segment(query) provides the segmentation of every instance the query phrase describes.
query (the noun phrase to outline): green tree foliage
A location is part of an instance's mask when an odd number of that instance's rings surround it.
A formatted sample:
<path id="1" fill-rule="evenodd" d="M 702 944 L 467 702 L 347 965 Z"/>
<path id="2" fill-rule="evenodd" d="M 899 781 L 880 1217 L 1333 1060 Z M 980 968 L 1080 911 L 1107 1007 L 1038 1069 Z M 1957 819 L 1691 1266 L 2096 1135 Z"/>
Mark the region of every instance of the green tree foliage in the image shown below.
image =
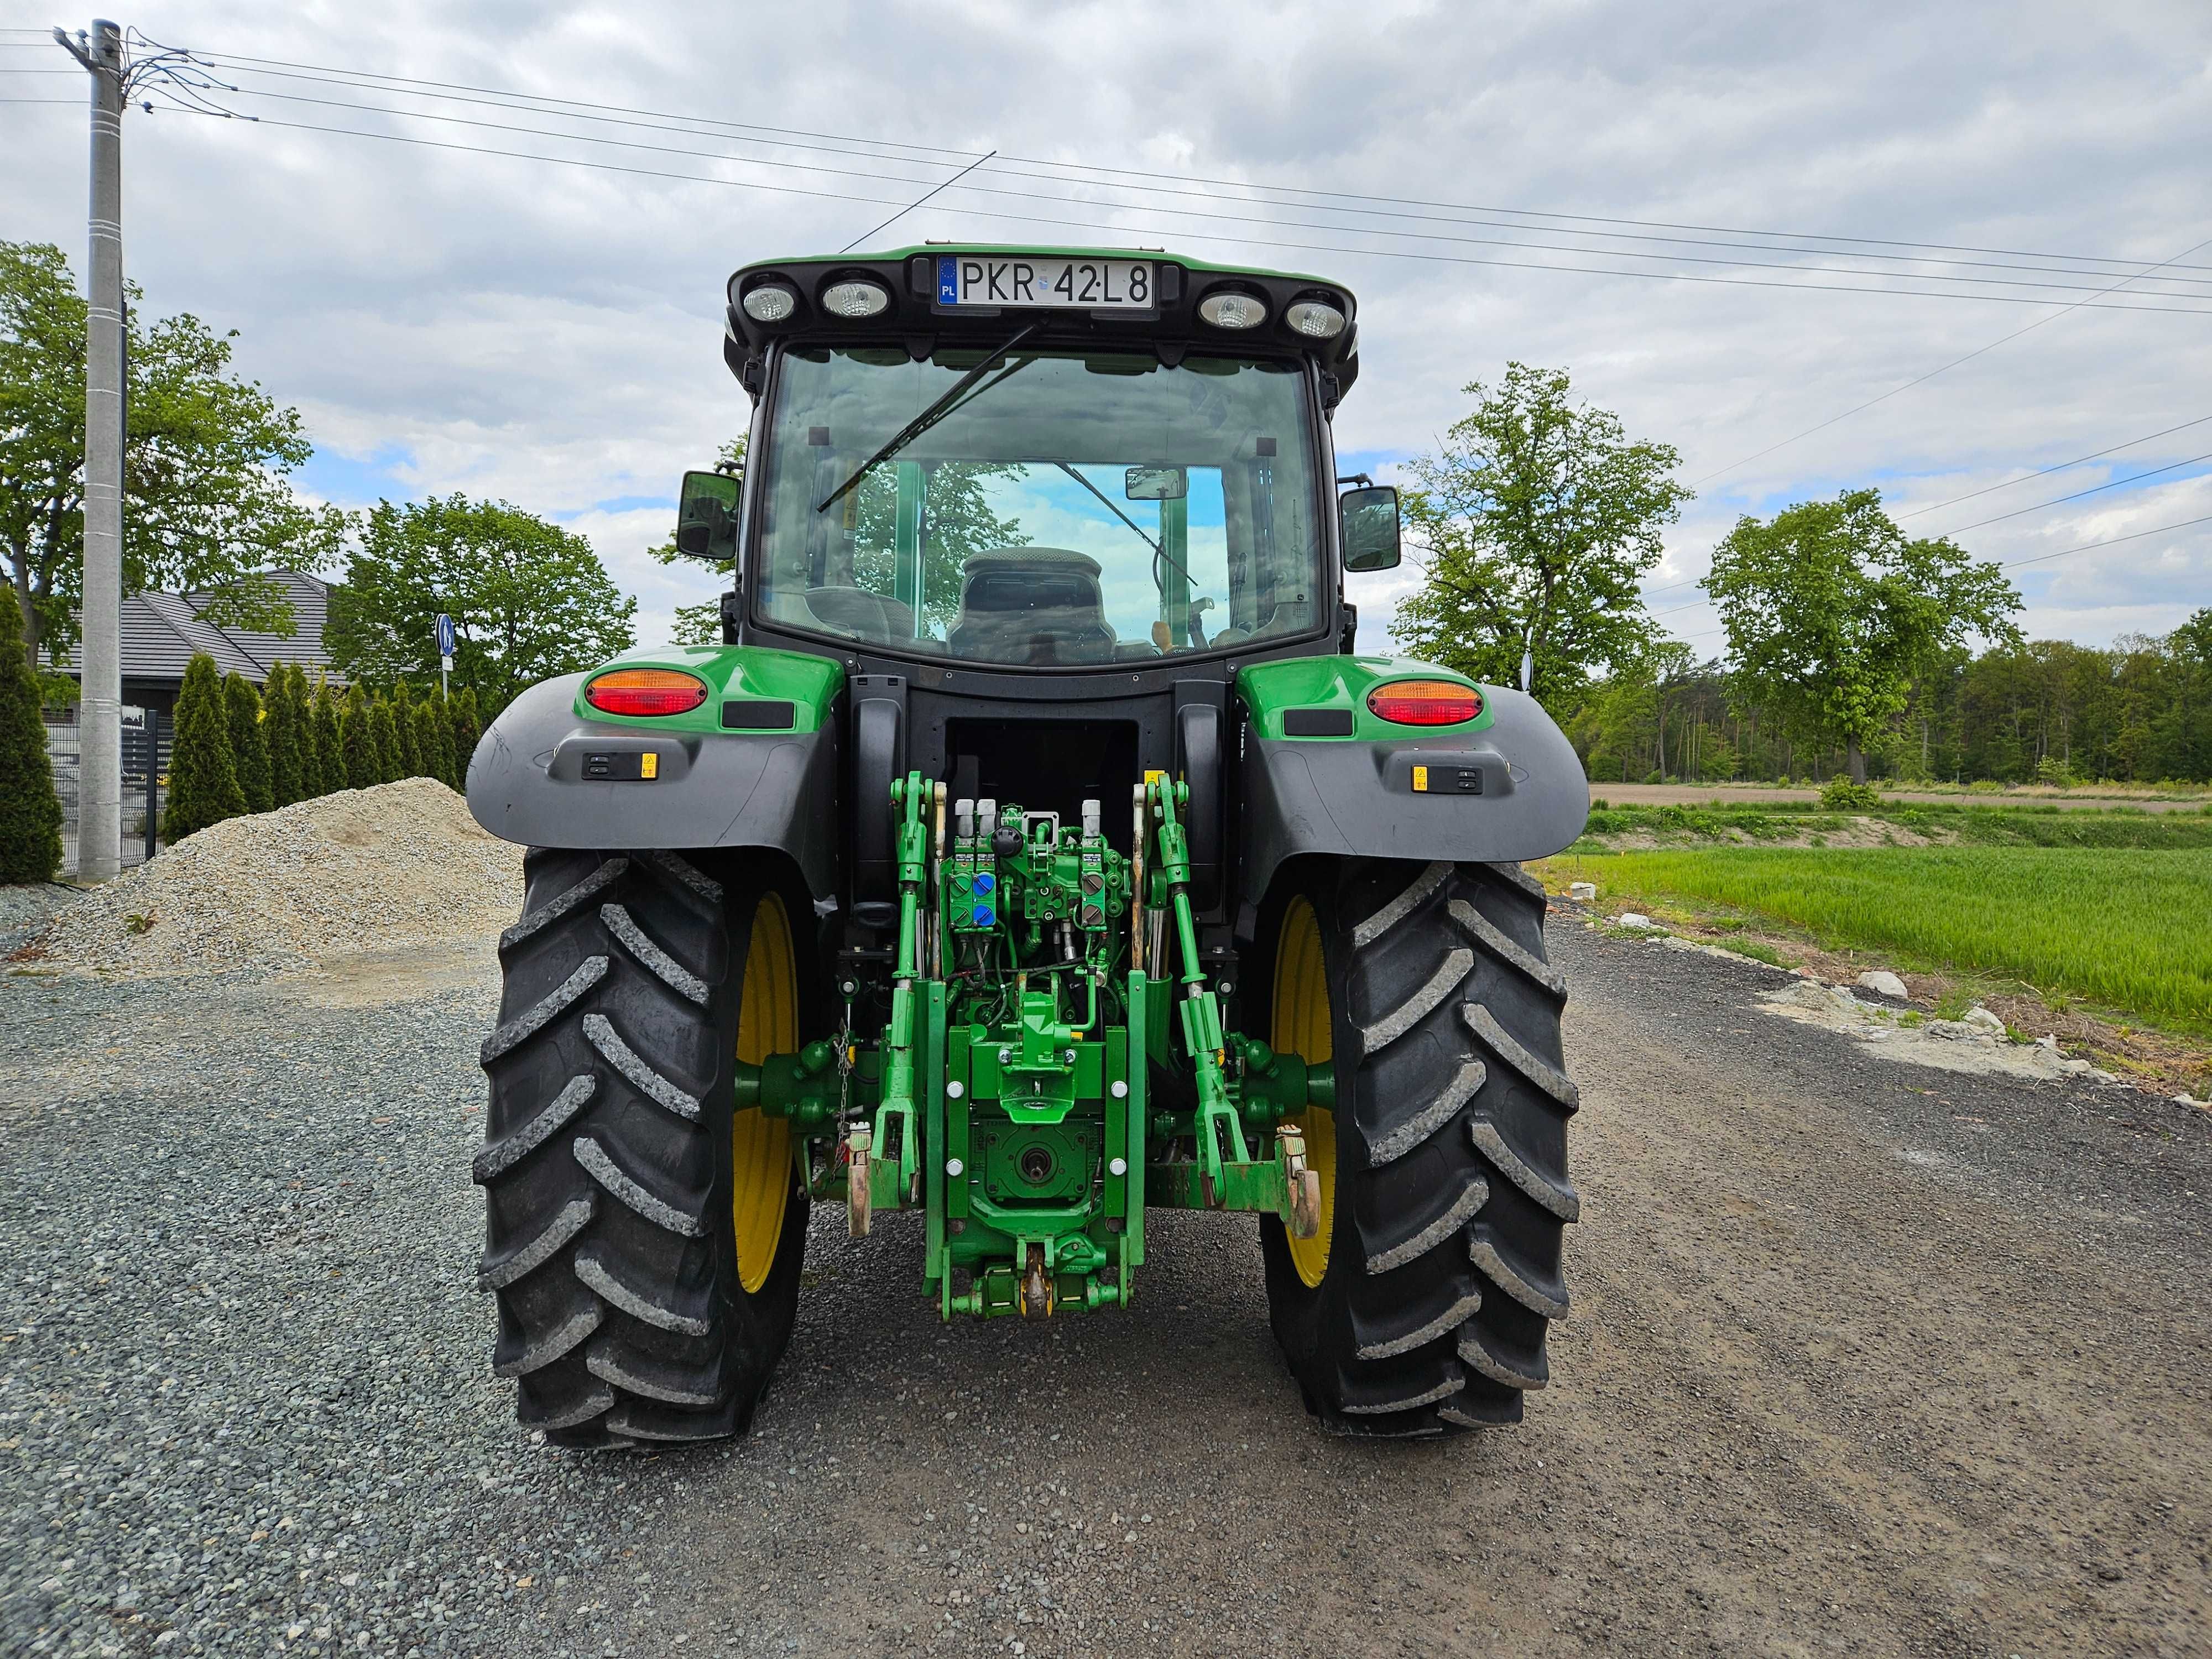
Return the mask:
<path id="1" fill-rule="evenodd" d="M 428 775 L 416 746 L 413 702 L 409 684 L 404 678 L 397 682 L 391 695 L 394 729 L 392 761 L 395 777 L 404 778 Z"/>
<path id="2" fill-rule="evenodd" d="M 1972 635 L 2014 644 L 2020 636 L 2008 617 L 2021 606 L 2019 593 L 1995 565 L 1975 561 L 1947 538 L 1909 540 L 1881 507 L 1879 490 L 1846 490 L 1834 501 L 1796 503 L 1766 523 L 1745 515 L 1716 550 L 1703 586 L 1712 598 L 1729 639 L 1731 683 L 1744 699 L 1778 711 L 1796 731 L 1843 744 L 1852 782 L 1866 781 L 1866 747 L 1892 726 L 1908 705 L 1911 678 Z"/>
<path id="3" fill-rule="evenodd" d="M 322 793 L 320 756 L 314 739 L 313 699 L 303 667 L 296 663 L 285 665 L 284 692 L 293 724 L 297 778 L 296 800 L 312 799 Z"/>
<path id="4" fill-rule="evenodd" d="M 161 838 L 172 845 L 202 829 L 246 812 L 247 805 L 240 786 L 231 741 L 231 718 L 224 681 L 211 657 L 198 653 L 190 659 L 177 701 L 167 803 L 161 828 Z"/>
<path id="5" fill-rule="evenodd" d="M 366 689 L 356 681 L 348 688 L 341 719 L 344 787 L 354 789 L 371 787 L 383 781 L 385 763 L 372 713 L 372 704 Z"/>
<path id="6" fill-rule="evenodd" d="M 256 813 L 270 811 L 272 804 L 271 771 L 260 696 L 250 681 L 235 671 L 224 678 L 223 690 L 232 755 L 246 812 Z"/>
<path id="7" fill-rule="evenodd" d="M 477 693 L 493 714 L 526 686 L 549 677 L 593 666 L 633 644 L 635 600 L 617 591 L 587 540 L 502 501 L 473 501 L 459 495 L 396 507 L 383 501 L 367 516 L 342 586 L 333 588 L 325 641 L 335 664 L 350 679 L 385 684 L 404 676 L 436 676 L 434 617 L 452 615 L 457 635 L 453 680 Z"/>
<path id="8" fill-rule="evenodd" d="M 302 799 L 301 729 L 294 701 L 289 665 L 280 662 L 272 664 L 263 694 L 264 717 L 263 728 L 268 752 L 271 807 L 286 807 Z"/>
<path id="9" fill-rule="evenodd" d="M 1534 657 L 1534 693 L 1557 714 L 1574 708 L 1589 678 L 1632 665 L 1653 639 L 1637 580 L 1662 557 L 1661 527 L 1674 520 L 1691 492 L 1671 477 L 1680 458 L 1665 444 L 1629 441 L 1617 416 L 1571 400 L 1568 374 L 1512 363 L 1495 389 L 1474 382 L 1464 390 L 1479 405 L 1450 428 L 1441 453 L 1407 464 L 1415 483 L 1403 501 L 1409 537 L 1427 566 L 1422 586 L 1400 605 L 1391 632 L 1408 652 L 1493 684 L 1518 685 L 1524 643 Z"/>
<path id="10" fill-rule="evenodd" d="M 376 748 L 381 762 L 380 782 L 399 781 L 406 775 L 392 701 L 386 697 L 377 697 L 370 702 L 370 711 Z"/>
<path id="11" fill-rule="evenodd" d="M 465 790 L 468 768 L 482 732 L 477 699 L 473 690 L 464 688 L 449 701 L 449 716 L 456 788 Z"/>
<path id="12" fill-rule="evenodd" d="M 313 701 L 312 723 L 319 775 L 319 794 L 329 794 L 349 787 L 347 781 L 347 765 L 338 702 L 326 678 L 319 682 Z"/>
<path id="13" fill-rule="evenodd" d="M 1953 648 L 1913 676 L 1904 713 L 1864 746 L 1869 775 L 1893 781 L 1987 780 L 2012 783 L 2075 780 L 2212 781 L 2212 610 L 2203 610 L 2165 637 L 2125 637 L 2106 648 L 2055 641 L 1992 646 L 1978 655 Z M 1746 700 L 1717 659 L 1689 667 L 1671 690 L 1662 763 L 1650 679 L 1622 673 L 1593 685 L 1567 727 L 1593 782 L 1638 779 L 1654 770 L 1700 779 L 1826 778 L 1840 770 L 1848 779 L 1848 758 L 1838 740 L 1793 730 L 1778 709 Z"/>
<path id="14" fill-rule="evenodd" d="M 274 568 L 314 569 L 336 556 L 345 526 L 341 512 L 302 503 L 286 480 L 313 453 L 296 415 L 228 369 L 234 333 L 219 333 L 188 313 L 152 320 L 130 285 L 129 378 L 125 489 L 124 591 L 210 592 L 216 596 L 204 612 L 210 620 L 288 635 L 293 625 L 289 600 L 263 574 Z M 41 644 L 62 659 L 72 647 L 82 565 L 86 306 L 63 253 L 52 245 L 0 242 L 0 556 L 23 612 L 26 655 L 33 661 Z"/>
<path id="15" fill-rule="evenodd" d="M 449 726 L 435 699 L 428 697 L 412 707 L 410 718 L 420 775 L 431 777 L 453 787 Z"/>
<path id="16" fill-rule="evenodd" d="M 40 684 L 21 649 L 21 613 L 17 608 L 0 603 L 0 884 L 52 880 L 62 863 L 61 811 L 53 781 L 42 719 Z"/>

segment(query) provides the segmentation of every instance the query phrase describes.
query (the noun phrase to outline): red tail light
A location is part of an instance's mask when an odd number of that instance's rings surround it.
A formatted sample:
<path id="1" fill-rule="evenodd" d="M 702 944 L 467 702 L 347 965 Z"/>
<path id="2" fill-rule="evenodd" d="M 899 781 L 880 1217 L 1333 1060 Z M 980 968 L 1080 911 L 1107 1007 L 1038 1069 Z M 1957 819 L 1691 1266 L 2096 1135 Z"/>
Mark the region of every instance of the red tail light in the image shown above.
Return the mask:
<path id="1" fill-rule="evenodd" d="M 1439 726 L 1472 720 L 1480 714 L 1483 705 L 1480 692 L 1471 686 L 1438 680 L 1407 680 L 1376 686 L 1367 696 L 1368 708 L 1378 717 L 1395 723 L 1420 726 Z"/>
<path id="2" fill-rule="evenodd" d="M 584 698 L 592 708 L 611 714 L 634 716 L 661 716 L 684 714 L 699 707 L 707 698 L 709 690 L 703 681 L 686 672 L 665 669 L 639 668 L 611 671 L 587 683 Z"/>

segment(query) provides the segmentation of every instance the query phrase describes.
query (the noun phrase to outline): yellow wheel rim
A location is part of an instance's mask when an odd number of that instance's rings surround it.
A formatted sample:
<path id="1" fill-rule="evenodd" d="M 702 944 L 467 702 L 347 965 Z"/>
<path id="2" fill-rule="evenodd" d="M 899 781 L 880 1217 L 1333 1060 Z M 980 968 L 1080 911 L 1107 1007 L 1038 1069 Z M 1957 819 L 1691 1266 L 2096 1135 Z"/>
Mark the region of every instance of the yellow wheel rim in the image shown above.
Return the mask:
<path id="1" fill-rule="evenodd" d="M 775 1258 L 790 1193 L 792 1173 L 788 1121 L 751 1108 L 735 1113 L 732 1128 L 732 1199 L 738 1277 L 746 1293 L 757 1292 L 767 1280 Z M 771 1054 L 793 1052 L 798 1046 L 798 990 L 789 921 L 781 899 L 772 893 L 762 898 L 755 912 L 739 993 L 740 1005 L 735 1058 L 757 1065 Z"/>
<path id="2" fill-rule="evenodd" d="M 1277 1052 L 1297 1054 L 1316 1068 L 1329 1066 L 1333 1054 L 1333 1024 L 1321 929 L 1315 908 L 1305 897 L 1291 900 L 1280 927 L 1275 957 L 1271 1041 Z M 1310 1104 L 1300 1115 L 1309 1165 L 1318 1177 L 1320 1200 L 1319 1226 L 1315 1237 L 1304 1239 L 1285 1231 L 1292 1262 L 1306 1286 L 1317 1288 L 1327 1273 L 1334 1223 L 1336 1142 L 1333 1112 Z"/>

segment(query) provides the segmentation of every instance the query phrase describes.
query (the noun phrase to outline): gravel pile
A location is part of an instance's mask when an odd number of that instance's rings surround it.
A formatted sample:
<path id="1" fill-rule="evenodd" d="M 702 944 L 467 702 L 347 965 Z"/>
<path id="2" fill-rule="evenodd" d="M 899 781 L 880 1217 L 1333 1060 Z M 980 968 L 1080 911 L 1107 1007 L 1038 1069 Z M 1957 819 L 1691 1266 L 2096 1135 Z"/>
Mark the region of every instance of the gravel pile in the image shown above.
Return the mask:
<path id="1" fill-rule="evenodd" d="M 57 966 L 143 975 L 298 968 L 356 953 L 476 942 L 492 937 L 514 920 L 519 904 L 522 849 L 488 835 L 473 822 L 461 797 L 434 780 L 415 779 L 362 790 L 341 792 L 271 812 L 228 820 L 193 835 L 147 864 L 66 905 L 33 949 Z"/>

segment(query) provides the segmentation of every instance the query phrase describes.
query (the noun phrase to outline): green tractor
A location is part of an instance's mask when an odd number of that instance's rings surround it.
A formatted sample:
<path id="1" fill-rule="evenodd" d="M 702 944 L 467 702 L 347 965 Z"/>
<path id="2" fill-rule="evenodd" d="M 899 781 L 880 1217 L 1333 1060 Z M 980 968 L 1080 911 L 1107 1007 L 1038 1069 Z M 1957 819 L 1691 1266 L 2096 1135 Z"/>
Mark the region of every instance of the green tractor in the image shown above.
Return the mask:
<path id="1" fill-rule="evenodd" d="M 755 406 L 742 467 L 685 476 L 676 545 L 734 570 L 718 645 L 647 651 L 526 691 L 483 737 L 467 779 L 475 817 L 529 850 L 521 919 L 503 934 L 501 1023 L 486 1042 L 488 1249 L 478 1277 L 499 1306 L 495 1370 L 518 1381 L 520 1419 L 562 1445 L 689 1442 L 744 1431 L 793 1329 L 811 1207 L 842 1204 L 853 1235 L 918 1217 L 921 1289 L 943 1319 L 1109 1317 L 1144 1293 L 1149 1218 L 1164 1208 L 1256 1215 L 1273 1328 L 1310 1413 L 1339 1432 L 1410 1437 L 1514 1421 L 1547 1376 L 1547 1326 L 1565 1313 L 1561 1228 L 1578 1212 L 1565 1151 L 1577 1095 L 1561 1062 L 1562 976 L 1546 960 L 1543 891 L 1519 866 L 1575 839 L 1589 807 L 1577 757 L 1532 699 L 1431 665 L 1358 654 L 1341 574 L 1398 563 L 1395 492 L 1335 473 L 1329 422 L 1358 372 L 1354 297 L 1340 283 L 1140 252 L 933 246 L 749 264 L 730 281 L 724 356 Z"/>

